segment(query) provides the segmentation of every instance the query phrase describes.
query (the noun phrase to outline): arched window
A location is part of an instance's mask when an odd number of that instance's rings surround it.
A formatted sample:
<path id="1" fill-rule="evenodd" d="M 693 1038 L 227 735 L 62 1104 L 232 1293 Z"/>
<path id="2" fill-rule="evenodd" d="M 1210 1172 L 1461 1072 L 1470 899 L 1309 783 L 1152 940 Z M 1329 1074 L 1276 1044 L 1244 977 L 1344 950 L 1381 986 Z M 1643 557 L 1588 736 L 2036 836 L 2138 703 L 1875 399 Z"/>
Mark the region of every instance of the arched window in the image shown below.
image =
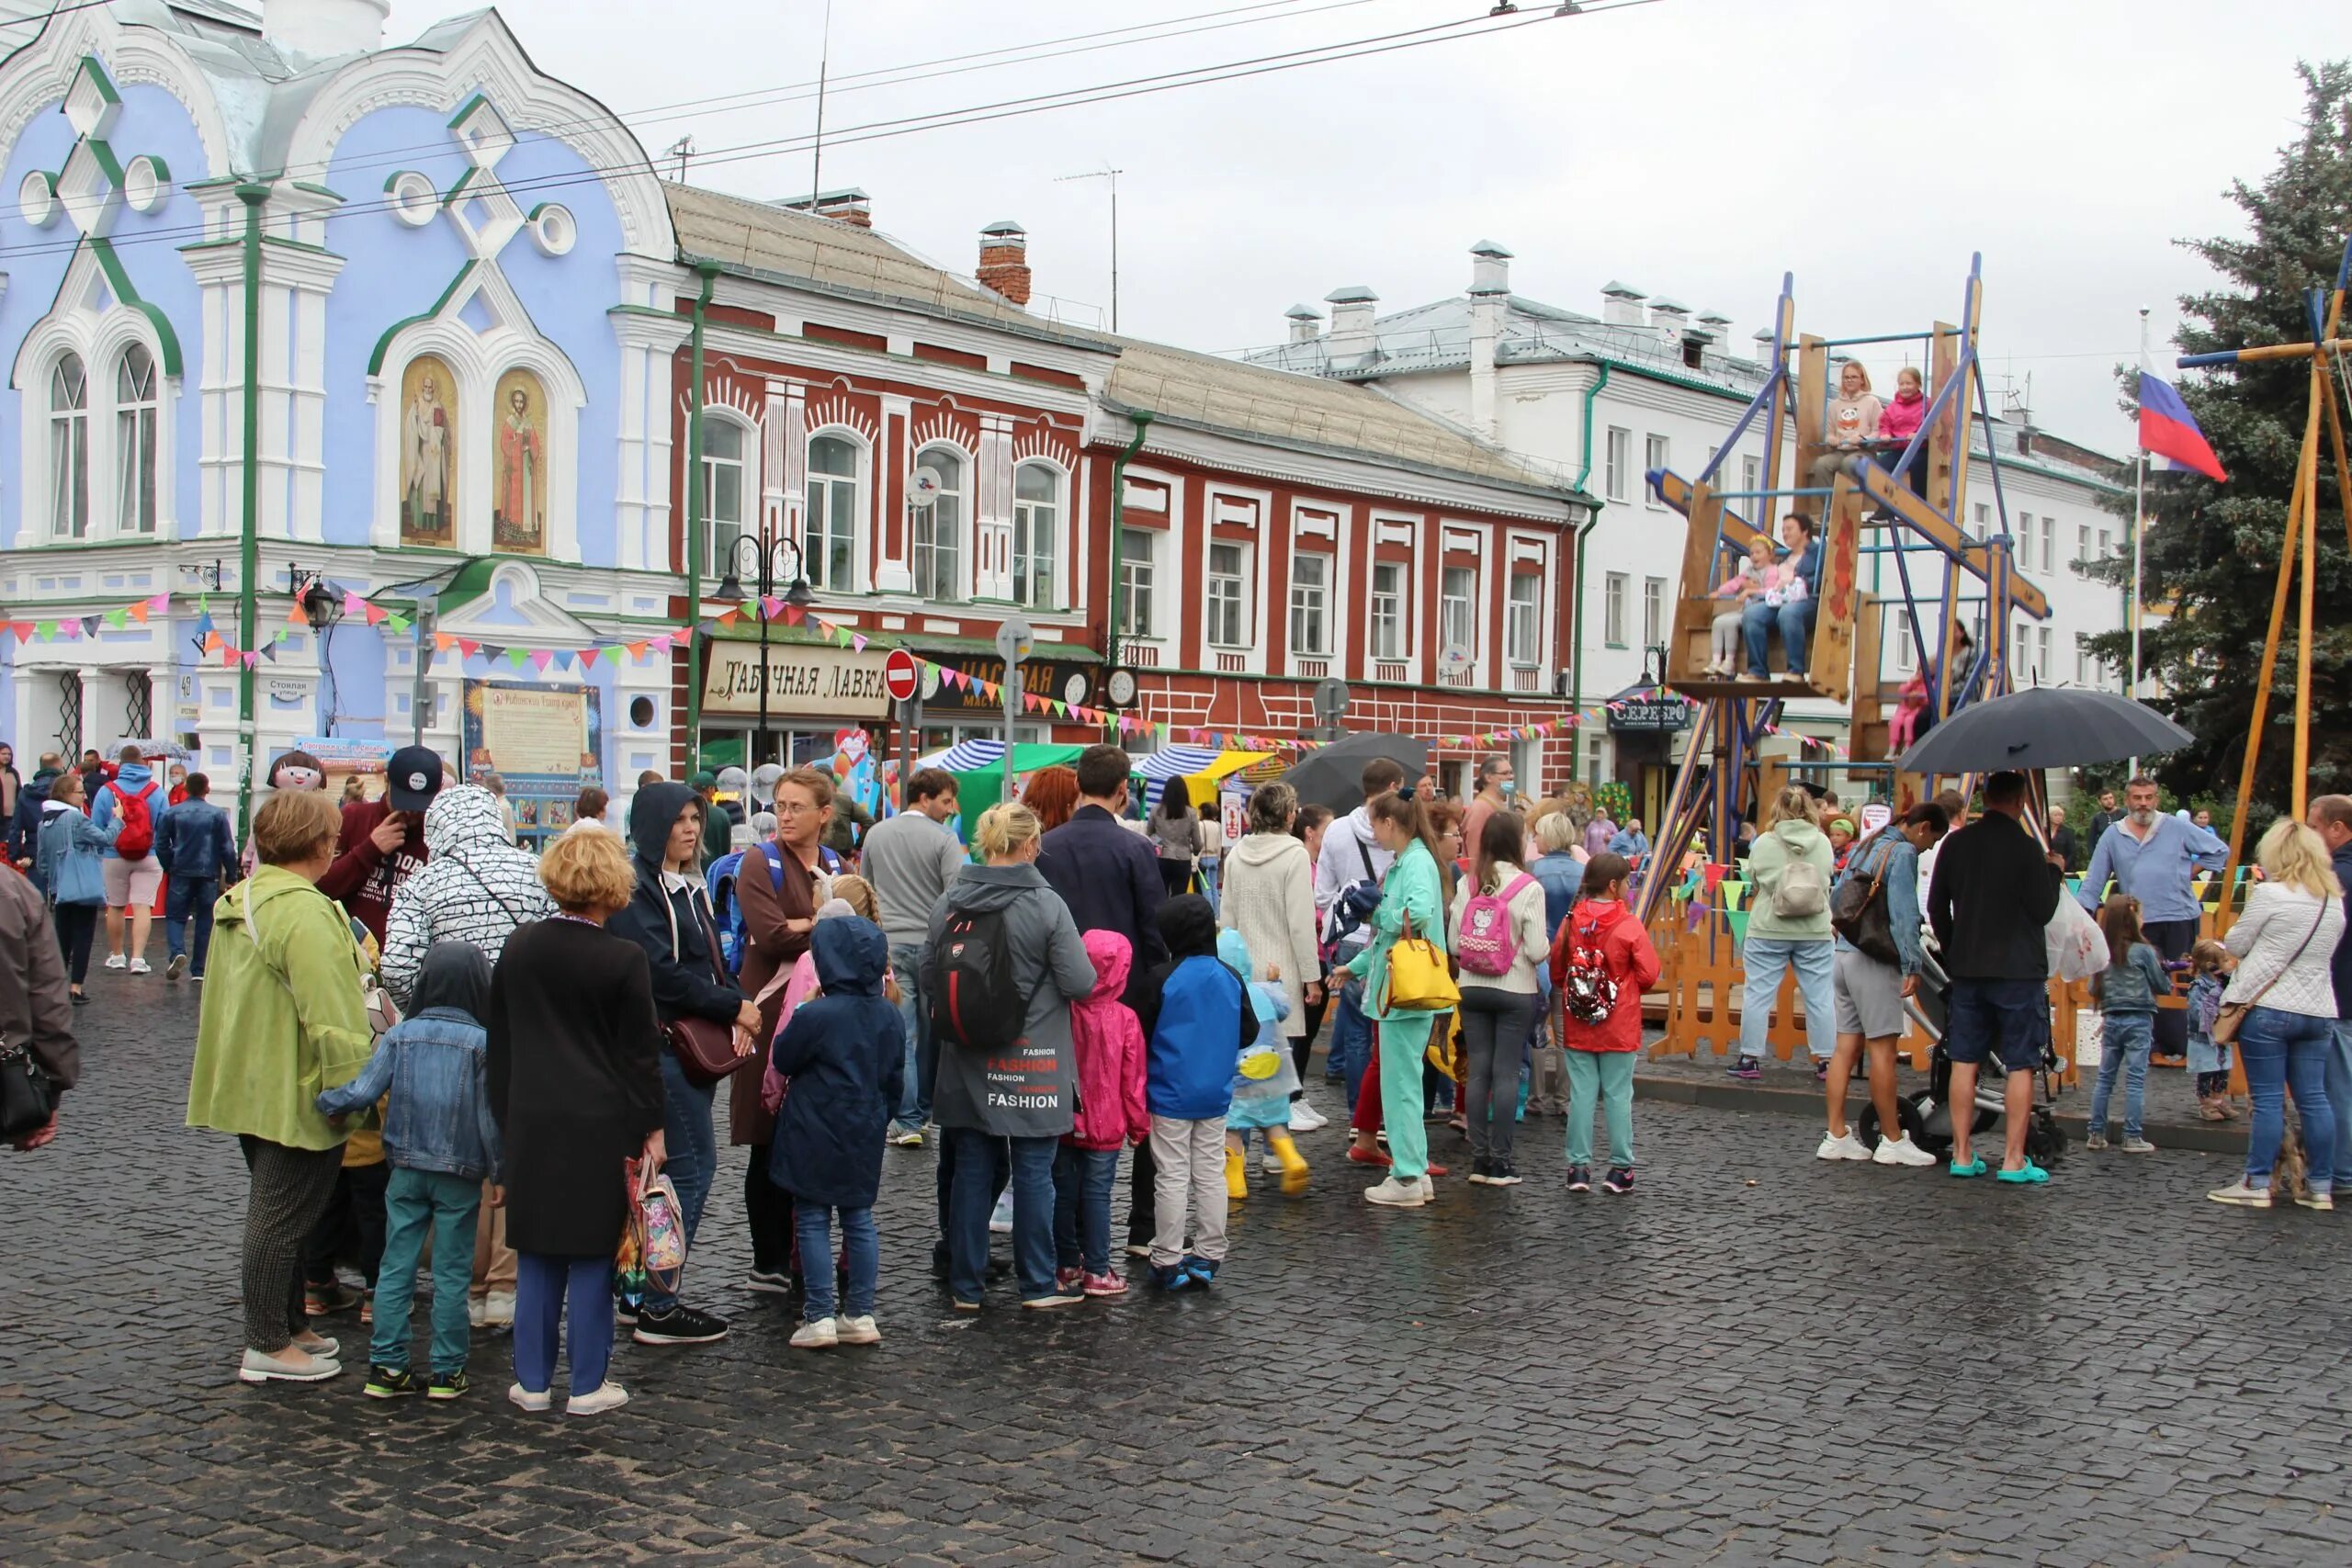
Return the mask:
<path id="1" fill-rule="evenodd" d="M 704 563 L 706 576 L 723 576 L 735 542 L 743 531 L 746 484 L 743 427 L 724 418 L 705 417 L 702 427 L 702 502 L 709 548 Z"/>
<path id="2" fill-rule="evenodd" d="M 1059 472 L 1046 464 L 1028 461 L 1016 468 L 1012 558 L 1012 599 L 1023 605 L 1048 610 L 1059 608 L 1057 553 L 1061 487 Z"/>
<path id="3" fill-rule="evenodd" d="M 70 353 L 61 357 L 53 368 L 50 388 L 51 518 L 53 534 L 62 537 L 85 537 L 87 531 L 89 504 L 87 387 L 85 370 L 82 358 Z"/>
<path id="4" fill-rule="evenodd" d="M 961 550 L 967 506 L 965 459 L 952 448 L 935 446 L 918 454 L 917 467 L 930 469 L 939 481 L 939 492 L 930 503 L 913 508 L 913 570 L 915 592 L 934 601 L 955 601 L 962 598 Z"/>
<path id="5" fill-rule="evenodd" d="M 859 447 L 846 437 L 820 434 L 810 441 L 808 455 L 807 505 L 804 523 L 805 571 L 812 586 L 838 592 L 854 592 L 855 534 L 860 510 L 857 491 Z"/>
<path id="6" fill-rule="evenodd" d="M 118 484 L 117 530 L 126 533 L 153 534 L 156 528 L 157 442 L 157 408 L 154 361 L 143 344 L 130 345 L 118 363 L 115 391 Z"/>

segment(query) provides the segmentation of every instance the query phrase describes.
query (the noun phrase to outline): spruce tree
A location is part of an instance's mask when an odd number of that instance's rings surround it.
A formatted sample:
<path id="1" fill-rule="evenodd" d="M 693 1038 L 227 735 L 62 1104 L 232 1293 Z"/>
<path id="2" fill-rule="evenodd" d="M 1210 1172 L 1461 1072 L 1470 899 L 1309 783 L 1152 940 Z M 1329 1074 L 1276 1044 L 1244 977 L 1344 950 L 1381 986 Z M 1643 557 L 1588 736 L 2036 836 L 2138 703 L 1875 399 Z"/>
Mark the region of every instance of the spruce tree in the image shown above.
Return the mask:
<path id="1" fill-rule="evenodd" d="M 2233 800 L 2244 756 L 2310 398 L 2310 362 L 2303 358 L 2210 372 L 2154 370 L 2177 387 L 2230 477 L 2226 484 L 2151 465 L 2145 494 L 2152 523 L 2144 538 L 2143 663 L 2164 688 L 2154 703 L 2198 737 L 2193 744 L 2155 761 L 2158 776 L 2177 799 L 2210 795 Z M 2352 225 L 2352 60 L 2299 67 L 2306 99 L 2300 131 L 2258 187 L 2236 181 L 2229 195 L 2248 219 L 2245 235 L 2180 242 L 2212 265 L 2222 286 L 2181 299 L 2185 320 L 2175 339 L 2184 354 L 2312 340 L 2307 292 L 2332 290 Z M 2352 792 L 2352 547 L 2322 411 L 2309 793 Z M 2259 823 L 2290 803 L 2298 581 L 2287 608 L 2249 816 Z M 2119 669 L 2130 660 L 2129 631 L 2095 637 L 2092 649 Z M 2128 547 L 2096 571 L 2128 587 L 2132 570 Z M 2127 412 L 2136 413 L 2137 369 L 2119 367 Z M 2128 523 L 2133 501 L 2128 490 L 2112 505 Z M 2342 382 L 2329 385 L 2348 428 Z"/>

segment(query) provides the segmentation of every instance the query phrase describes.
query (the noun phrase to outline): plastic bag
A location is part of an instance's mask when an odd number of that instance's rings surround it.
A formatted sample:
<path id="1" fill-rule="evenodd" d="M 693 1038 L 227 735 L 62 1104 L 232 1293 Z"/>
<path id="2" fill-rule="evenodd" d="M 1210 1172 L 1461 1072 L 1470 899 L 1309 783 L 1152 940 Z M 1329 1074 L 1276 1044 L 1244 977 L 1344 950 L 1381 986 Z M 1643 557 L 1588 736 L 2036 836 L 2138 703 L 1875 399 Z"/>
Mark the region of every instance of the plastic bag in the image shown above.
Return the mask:
<path id="1" fill-rule="evenodd" d="M 2106 939 L 2095 921 L 2073 896 L 2062 893 L 2056 910 L 2045 928 L 2045 949 L 2051 973 L 2069 982 L 2087 980 L 2103 972 L 2109 964 L 2110 955 Z"/>

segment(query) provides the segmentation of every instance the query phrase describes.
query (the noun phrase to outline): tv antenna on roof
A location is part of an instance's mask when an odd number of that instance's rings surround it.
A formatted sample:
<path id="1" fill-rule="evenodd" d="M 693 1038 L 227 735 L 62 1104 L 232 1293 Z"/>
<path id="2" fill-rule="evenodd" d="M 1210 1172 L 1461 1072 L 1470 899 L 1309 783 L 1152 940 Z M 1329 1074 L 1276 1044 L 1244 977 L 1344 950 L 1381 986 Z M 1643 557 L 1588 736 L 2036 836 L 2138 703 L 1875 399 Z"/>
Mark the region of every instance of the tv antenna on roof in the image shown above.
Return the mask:
<path id="1" fill-rule="evenodd" d="M 1107 161 L 1102 169 L 1057 177 L 1056 183 L 1102 178 L 1108 181 L 1109 188 L 1111 241 L 1110 258 L 1111 306 L 1111 330 L 1114 334 L 1118 330 L 1118 222 L 1117 179 L 1124 170 L 1109 165 Z"/>

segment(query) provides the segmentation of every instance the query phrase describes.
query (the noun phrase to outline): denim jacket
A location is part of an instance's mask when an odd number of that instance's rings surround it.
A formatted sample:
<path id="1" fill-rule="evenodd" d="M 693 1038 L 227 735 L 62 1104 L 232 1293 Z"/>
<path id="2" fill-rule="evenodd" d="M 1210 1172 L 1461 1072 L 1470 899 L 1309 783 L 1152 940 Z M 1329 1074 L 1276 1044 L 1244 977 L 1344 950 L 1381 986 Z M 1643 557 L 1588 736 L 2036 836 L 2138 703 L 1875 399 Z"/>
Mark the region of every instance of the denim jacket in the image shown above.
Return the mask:
<path id="1" fill-rule="evenodd" d="M 166 809 L 155 822 L 154 858 L 166 874 L 184 881 L 215 881 L 232 884 L 237 878 L 237 851 L 228 812 L 204 798 L 191 798 Z"/>
<path id="2" fill-rule="evenodd" d="M 385 1034 L 356 1079 L 317 1096 L 317 1111 L 333 1118 L 363 1110 L 391 1090 L 382 1137 L 387 1157 L 392 1167 L 440 1172 L 481 1179 L 495 1179 L 500 1157 L 499 1135 L 491 1112 L 485 1076 L 486 1031 L 464 1011 L 435 1008 L 404 1021 Z"/>

